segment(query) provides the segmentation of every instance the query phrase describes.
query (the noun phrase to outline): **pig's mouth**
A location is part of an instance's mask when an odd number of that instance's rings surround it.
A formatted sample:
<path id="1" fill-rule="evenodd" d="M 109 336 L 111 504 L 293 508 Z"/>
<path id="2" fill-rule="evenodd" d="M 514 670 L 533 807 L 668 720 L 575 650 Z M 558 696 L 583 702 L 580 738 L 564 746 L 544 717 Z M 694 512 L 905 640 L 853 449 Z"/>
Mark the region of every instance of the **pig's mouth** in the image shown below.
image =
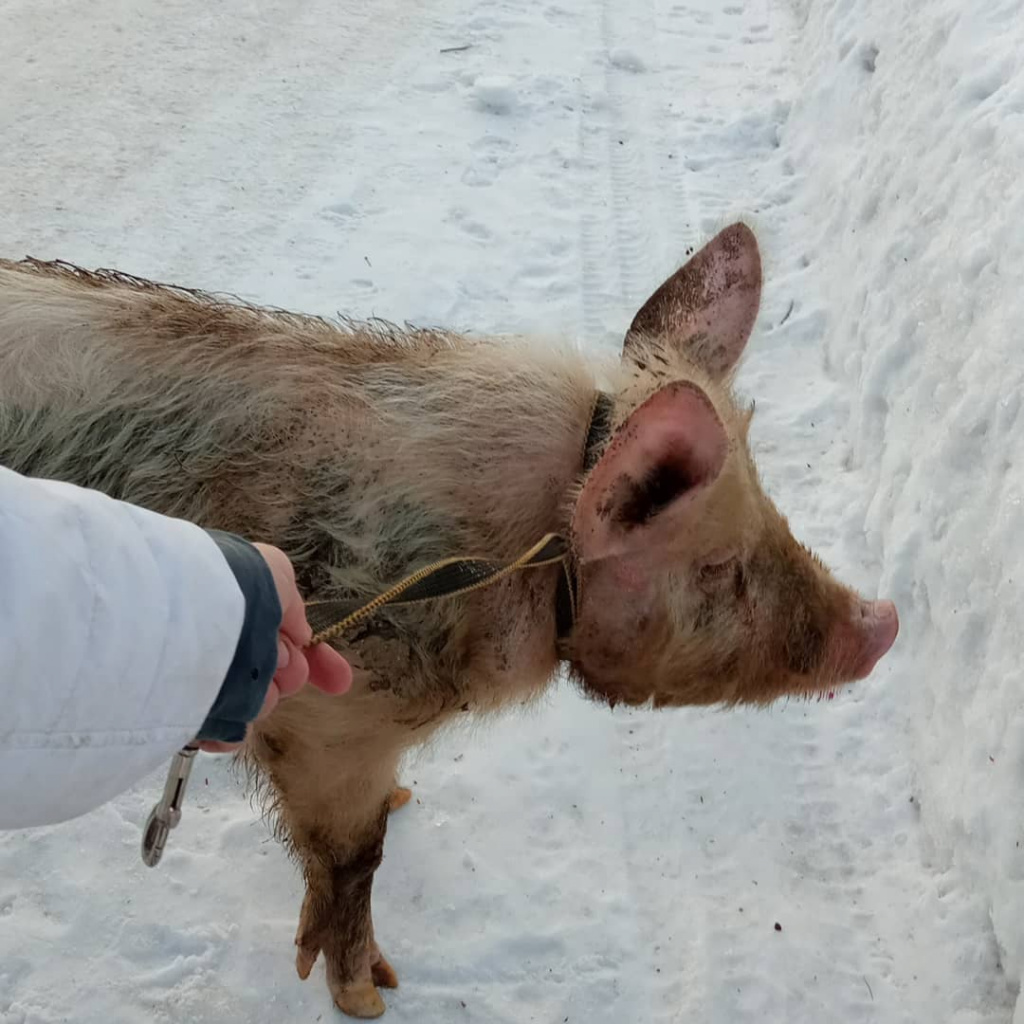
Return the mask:
<path id="1" fill-rule="evenodd" d="M 649 703 L 655 708 L 720 705 L 725 706 L 748 705 L 765 706 L 785 697 L 799 699 L 832 698 L 841 687 L 867 678 L 894 643 L 899 631 L 898 612 L 891 601 L 863 601 L 854 597 L 851 614 L 825 638 L 818 634 L 818 643 L 803 645 L 799 651 L 788 650 L 781 660 L 786 666 L 777 672 L 765 671 L 764 662 L 748 661 L 736 652 L 720 664 L 691 664 L 689 672 L 675 664 L 666 672 L 666 665 L 646 662 L 642 650 L 635 652 L 629 670 L 624 670 L 608 652 L 596 659 L 578 656 L 570 659 L 570 676 L 588 695 L 612 706 L 619 704 L 638 707 Z"/>
<path id="2" fill-rule="evenodd" d="M 864 601 L 857 598 L 850 618 L 835 627 L 823 646 L 819 664 L 801 670 L 782 691 L 781 697 L 787 692 L 810 699 L 833 698 L 838 689 L 867 678 L 894 643 L 899 631 L 899 620 L 897 610 L 891 601 Z"/>

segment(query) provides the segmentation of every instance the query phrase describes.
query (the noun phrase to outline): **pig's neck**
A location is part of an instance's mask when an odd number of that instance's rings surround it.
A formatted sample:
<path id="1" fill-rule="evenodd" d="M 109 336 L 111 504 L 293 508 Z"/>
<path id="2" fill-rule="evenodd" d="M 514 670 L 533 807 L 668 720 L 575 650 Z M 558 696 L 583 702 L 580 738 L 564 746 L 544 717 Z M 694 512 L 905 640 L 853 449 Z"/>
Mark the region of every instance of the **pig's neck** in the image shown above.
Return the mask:
<path id="1" fill-rule="evenodd" d="M 459 353 L 447 365 L 443 391 L 417 403 L 402 399 L 408 414 L 395 424 L 399 464 L 395 467 L 407 480 L 418 479 L 426 501 L 463 523 L 463 537 L 469 544 L 493 556 L 514 557 L 547 533 L 567 531 L 572 498 L 583 472 L 584 449 L 601 368 L 572 350 L 489 345 Z"/>

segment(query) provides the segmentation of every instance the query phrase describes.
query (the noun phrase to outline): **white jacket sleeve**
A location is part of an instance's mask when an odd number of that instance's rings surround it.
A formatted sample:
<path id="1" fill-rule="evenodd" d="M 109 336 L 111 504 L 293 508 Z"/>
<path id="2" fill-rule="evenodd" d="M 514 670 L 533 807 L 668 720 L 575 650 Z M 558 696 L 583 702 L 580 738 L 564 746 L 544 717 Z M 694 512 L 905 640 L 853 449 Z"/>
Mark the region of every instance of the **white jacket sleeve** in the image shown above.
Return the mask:
<path id="1" fill-rule="evenodd" d="M 184 521 L 162 517 L 95 492 L 52 481 L 29 479 L 0 467 L 0 828 L 56 823 L 95 808 L 164 762 L 193 737 L 216 698 L 236 649 L 245 613 L 245 599 L 225 558 L 205 531 Z"/>

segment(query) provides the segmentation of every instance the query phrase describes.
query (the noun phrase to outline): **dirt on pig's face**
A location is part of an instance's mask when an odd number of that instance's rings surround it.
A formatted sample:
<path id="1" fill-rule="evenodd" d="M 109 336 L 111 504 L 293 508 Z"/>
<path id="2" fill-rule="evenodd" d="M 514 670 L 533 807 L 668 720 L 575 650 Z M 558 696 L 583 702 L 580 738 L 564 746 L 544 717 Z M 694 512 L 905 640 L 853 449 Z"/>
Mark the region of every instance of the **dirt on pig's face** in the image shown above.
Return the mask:
<path id="1" fill-rule="evenodd" d="M 823 564 L 793 537 L 786 522 L 763 491 L 746 442 L 751 413 L 736 405 L 729 380 L 755 320 L 760 293 L 760 261 L 753 235 L 741 224 L 722 232 L 656 292 L 635 319 L 626 343 L 623 381 L 616 396 L 616 428 L 575 502 L 572 531 L 581 588 L 576 627 L 566 648 L 574 675 L 588 692 L 611 703 L 668 705 L 766 703 L 784 695 L 812 695 L 866 676 L 894 642 L 899 624 L 892 603 L 865 601 L 833 578 Z"/>

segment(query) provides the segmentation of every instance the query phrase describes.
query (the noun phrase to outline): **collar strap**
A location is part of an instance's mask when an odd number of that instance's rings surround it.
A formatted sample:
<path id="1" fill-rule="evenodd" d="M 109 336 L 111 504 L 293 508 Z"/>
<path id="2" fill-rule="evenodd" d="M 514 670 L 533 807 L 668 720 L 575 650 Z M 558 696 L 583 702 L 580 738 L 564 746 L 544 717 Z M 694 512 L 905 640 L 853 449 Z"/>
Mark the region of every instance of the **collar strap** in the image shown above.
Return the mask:
<path id="1" fill-rule="evenodd" d="M 614 397 L 603 391 L 598 391 L 595 397 L 586 439 L 583 458 L 583 469 L 586 474 L 594 468 L 611 433 L 612 421 L 614 410 Z"/>
<path id="2" fill-rule="evenodd" d="M 574 628 L 579 605 L 579 575 L 571 547 L 567 544 L 567 554 L 557 583 L 555 608 L 556 622 L 556 635 L 559 642 L 566 640 Z M 610 435 L 614 410 L 614 397 L 603 391 L 598 391 L 595 396 L 583 452 L 582 465 L 585 475 L 594 468 Z"/>

